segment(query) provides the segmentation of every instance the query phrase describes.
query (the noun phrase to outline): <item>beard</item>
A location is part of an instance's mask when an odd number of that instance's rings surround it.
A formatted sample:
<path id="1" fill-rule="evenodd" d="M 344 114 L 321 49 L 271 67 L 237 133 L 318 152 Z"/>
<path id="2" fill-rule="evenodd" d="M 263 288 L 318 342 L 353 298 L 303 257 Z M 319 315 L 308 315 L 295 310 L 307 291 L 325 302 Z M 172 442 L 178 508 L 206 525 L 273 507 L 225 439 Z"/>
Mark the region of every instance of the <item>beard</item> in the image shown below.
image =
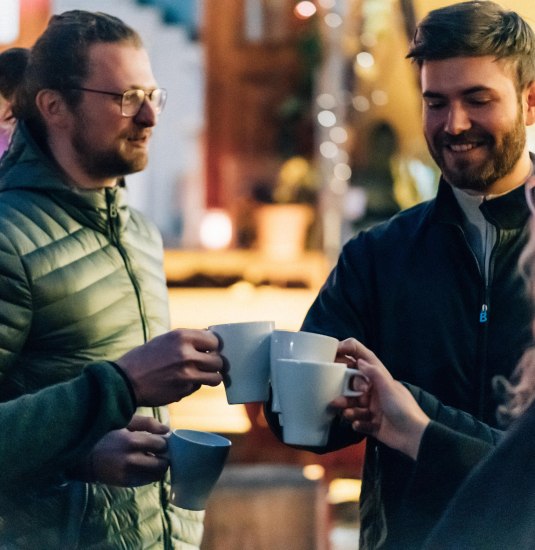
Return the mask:
<path id="1" fill-rule="evenodd" d="M 147 151 L 143 148 L 130 147 L 128 138 L 140 138 L 146 134 L 146 129 L 139 127 L 132 129 L 119 137 L 124 147 L 103 149 L 98 147 L 98 143 L 87 138 L 87 133 L 84 118 L 80 116 L 77 120 L 72 137 L 72 145 L 78 156 L 78 161 L 85 172 L 90 176 L 96 178 L 117 178 L 143 170 L 146 166 L 148 161 Z"/>
<path id="2" fill-rule="evenodd" d="M 494 183 L 511 172 L 524 150 L 526 142 L 526 132 L 521 107 L 519 107 L 517 118 L 511 127 L 501 135 L 499 140 L 493 135 L 481 129 L 476 127 L 455 136 L 442 132 L 438 133 L 431 139 L 426 136 L 429 152 L 441 171 L 445 180 L 453 186 L 460 189 L 484 192 Z M 483 161 L 475 163 L 461 154 L 460 158 L 447 161 L 443 152 L 448 146 L 458 144 L 477 144 L 477 147 L 484 147 L 487 151 L 486 157 Z"/>

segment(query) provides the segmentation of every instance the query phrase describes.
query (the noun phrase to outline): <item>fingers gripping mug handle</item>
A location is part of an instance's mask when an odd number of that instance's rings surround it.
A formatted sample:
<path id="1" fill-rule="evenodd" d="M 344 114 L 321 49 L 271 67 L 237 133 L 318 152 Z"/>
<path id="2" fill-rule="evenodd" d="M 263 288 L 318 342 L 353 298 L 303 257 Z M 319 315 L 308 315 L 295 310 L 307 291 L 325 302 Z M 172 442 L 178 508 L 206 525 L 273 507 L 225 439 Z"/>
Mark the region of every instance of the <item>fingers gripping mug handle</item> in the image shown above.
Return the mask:
<path id="1" fill-rule="evenodd" d="M 356 369 L 352 368 L 348 368 L 344 375 L 343 386 L 344 390 L 342 395 L 348 397 L 357 397 L 363 395 L 364 391 L 358 390 L 353 390 L 351 387 L 352 380 L 356 377 L 359 377 L 368 382 L 368 378 L 361 372 Z"/>

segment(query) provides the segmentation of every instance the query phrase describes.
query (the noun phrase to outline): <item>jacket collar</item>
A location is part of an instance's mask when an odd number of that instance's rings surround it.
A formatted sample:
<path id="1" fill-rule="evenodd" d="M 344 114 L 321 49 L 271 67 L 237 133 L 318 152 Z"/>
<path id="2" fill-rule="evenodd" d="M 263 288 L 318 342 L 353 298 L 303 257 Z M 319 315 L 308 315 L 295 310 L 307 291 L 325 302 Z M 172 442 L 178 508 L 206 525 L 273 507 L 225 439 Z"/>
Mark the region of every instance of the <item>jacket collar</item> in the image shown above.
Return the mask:
<path id="1" fill-rule="evenodd" d="M 75 188 L 52 158 L 43 151 L 36 142 L 24 122 L 19 122 L 8 150 L 2 158 L 0 165 L 0 192 L 14 190 L 27 190 L 46 194 L 63 207 L 72 216 L 83 224 L 92 226 L 102 231 L 106 231 L 110 200 L 118 212 L 119 231 L 123 228 L 129 219 L 130 213 L 126 199 L 126 190 L 123 182 L 113 188 L 93 190 L 83 190 Z"/>
<path id="2" fill-rule="evenodd" d="M 514 229 L 524 227 L 530 214 L 525 198 L 524 184 L 508 193 L 482 202 L 480 208 L 485 218 L 499 229 Z M 462 225 L 463 221 L 462 212 L 460 207 L 450 185 L 441 177 L 437 194 L 434 205 L 433 219 L 439 223 L 446 223 L 458 225 Z"/>

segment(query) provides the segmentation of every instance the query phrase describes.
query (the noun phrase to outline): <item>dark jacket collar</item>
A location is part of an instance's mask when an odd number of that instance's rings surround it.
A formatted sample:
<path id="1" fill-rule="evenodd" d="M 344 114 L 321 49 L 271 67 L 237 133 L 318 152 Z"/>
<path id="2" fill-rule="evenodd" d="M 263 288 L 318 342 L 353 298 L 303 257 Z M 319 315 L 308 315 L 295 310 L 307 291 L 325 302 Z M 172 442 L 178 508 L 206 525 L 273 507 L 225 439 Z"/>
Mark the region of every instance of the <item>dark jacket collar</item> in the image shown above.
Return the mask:
<path id="1" fill-rule="evenodd" d="M 526 202 L 524 184 L 510 192 L 483 202 L 480 208 L 483 214 L 488 221 L 500 229 L 509 229 L 522 228 L 526 223 L 529 216 L 529 209 Z M 463 218 L 461 209 L 455 197 L 450 185 L 441 177 L 437 194 L 434 206 L 433 219 L 440 223 L 448 223 L 458 225 L 462 225 Z M 532 155 L 532 161 L 535 160 Z"/>

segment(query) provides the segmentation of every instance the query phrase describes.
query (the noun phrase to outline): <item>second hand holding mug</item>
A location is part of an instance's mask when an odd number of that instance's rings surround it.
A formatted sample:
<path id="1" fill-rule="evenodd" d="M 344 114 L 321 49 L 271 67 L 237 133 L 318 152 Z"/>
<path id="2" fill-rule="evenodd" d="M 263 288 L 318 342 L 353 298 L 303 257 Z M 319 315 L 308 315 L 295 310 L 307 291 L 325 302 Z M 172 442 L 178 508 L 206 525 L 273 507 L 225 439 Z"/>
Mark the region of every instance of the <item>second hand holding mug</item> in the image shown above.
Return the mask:
<path id="1" fill-rule="evenodd" d="M 348 367 L 342 363 L 337 363 L 284 359 L 278 359 L 275 364 L 277 375 L 279 396 L 283 419 L 283 441 L 288 444 L 307 446 L 323 446 L 327 443 L 331 422 L 336 414 L 329 409 L 329 405 L 337 396 L 360 396 L 364 392 L 351 390 L 351 381 L 356 376 L 367 378 L 359 371 Z"/>
<path id="2" fill-rule="evenodd" d="M 223 378 L 227 400 L 228 404 L 240 404 L 267 401 L 269 397 L 270 357 L 270 338 L 276 324 L 271 321 L 256 321 L 213 325 L 208 328 L 220 339 L 220 351 L 228 369 Z"/>
<path id="3" fill-rule="evenodd" d="M 192 430 L 178 429 L 171 432 L 168 436 L 168 454 L 171 471 L 171 503 L 181 508 L 191 510 L 204 510 L 209 496 L 221 474 L 231 446 L 231 441 L 214 433 Z"/>
<path id="4" fill-rule="evenodd" d="M 273 412 L 281 413 L 280 402 L 278 391 L 277 370 L 274 365 L 278 359 L 294 359 L 325 362 L 333 362 L 336 356 L 338 346 L 339 342 L 336 338 L 320 334 L 301 331 L 295 332 L 283 330 L 274 330 L 271 336 L 270 354 L 271 356 L 271 373 L 272 401 L 271 408 Z M 279 421 L 282 425 L 282 415 L 279 413 Z"/>

